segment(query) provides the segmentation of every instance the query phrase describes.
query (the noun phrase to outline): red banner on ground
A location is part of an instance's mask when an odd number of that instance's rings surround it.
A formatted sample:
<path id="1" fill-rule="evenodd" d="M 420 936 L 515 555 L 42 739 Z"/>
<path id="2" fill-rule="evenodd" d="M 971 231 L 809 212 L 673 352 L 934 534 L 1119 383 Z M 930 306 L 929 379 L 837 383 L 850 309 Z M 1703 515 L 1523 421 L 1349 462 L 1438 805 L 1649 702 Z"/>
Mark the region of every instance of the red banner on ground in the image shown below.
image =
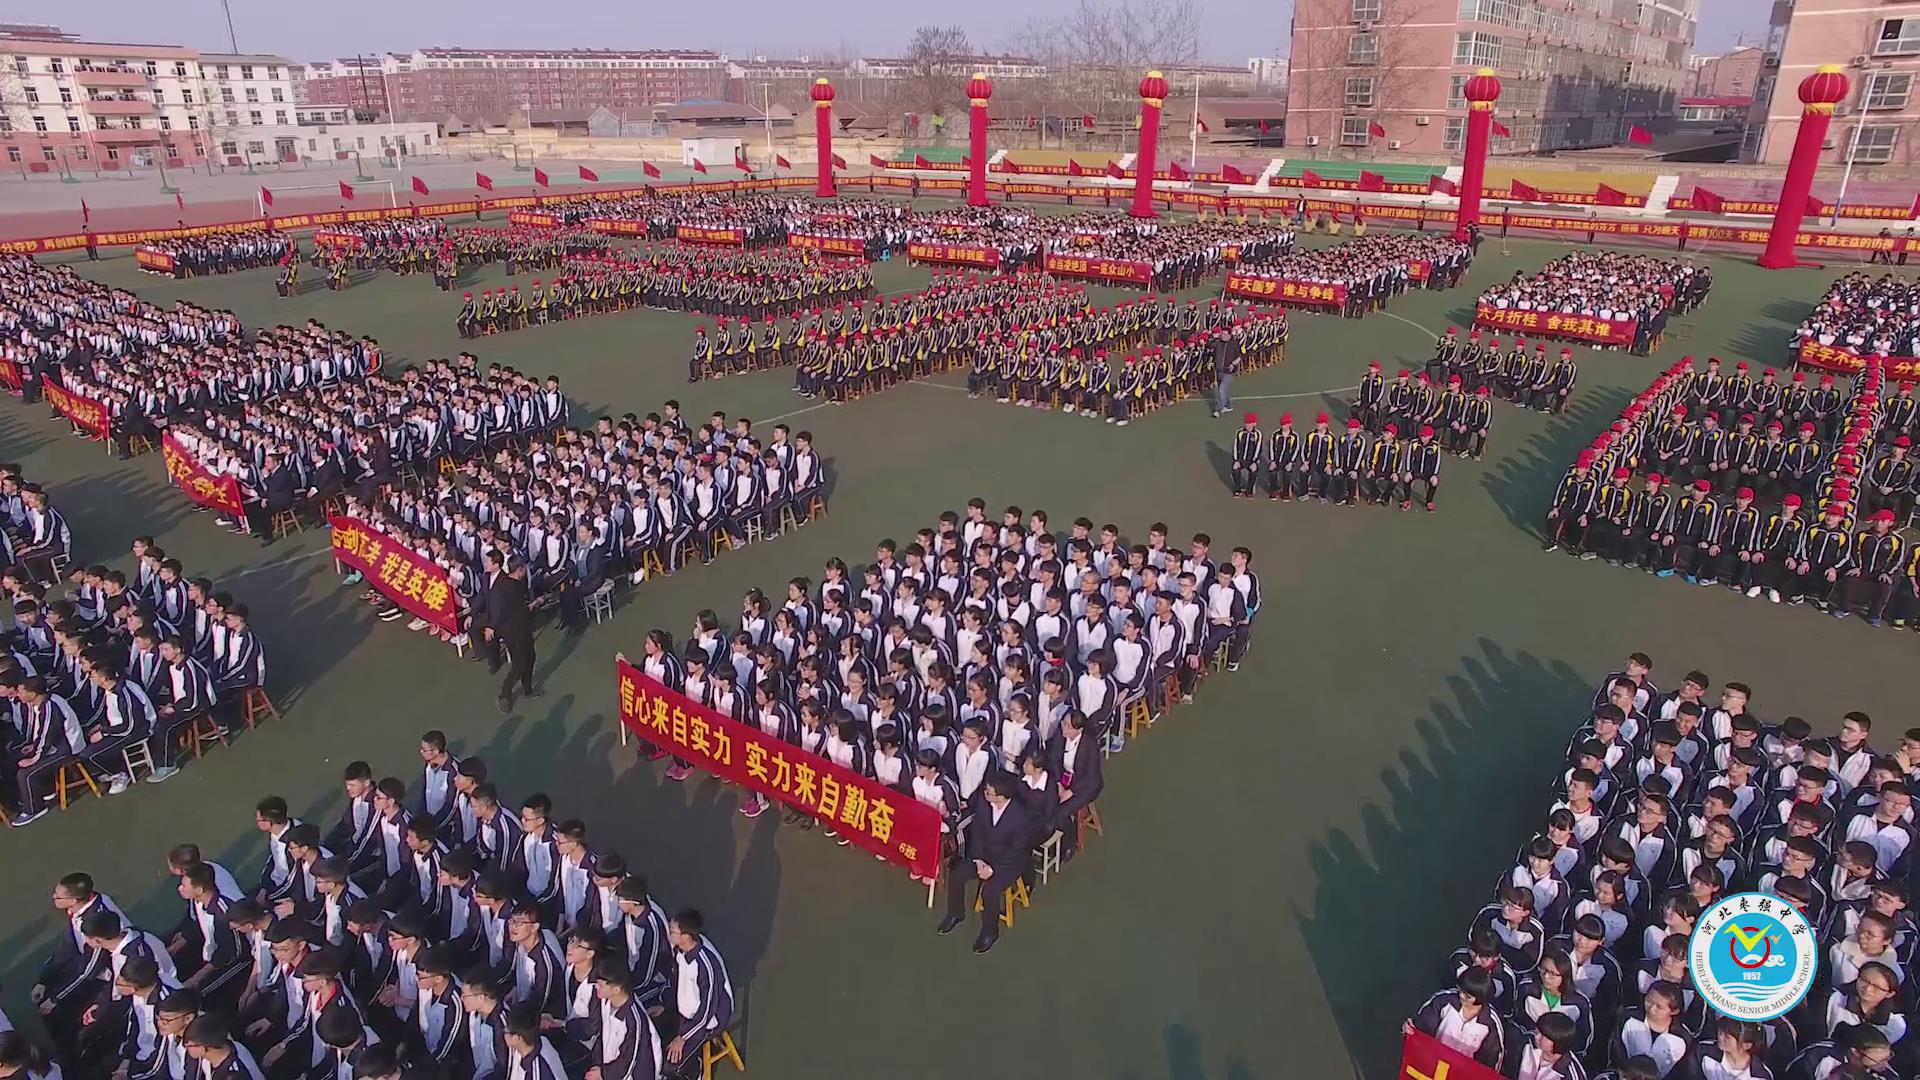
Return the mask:
<path id="1" fill-rule="evenodd" d="M 68 391 L 61 387 L 49 382 L 43 388 L 50 405 L 93 438 L 107 439 L 110 431 L 110 418 L 106 406 L 93 398 Z"/>
<path id="2" fill-rule="evenodd" d="M 1607 319 L 1555 312 L 1496 308 L 1481 304 L 1477 306 L 1475 325 L 1511 331 L 1524 331 L 1530 334 L 1572 339 L 1607 345 L 1624 346 L 1633 344 L 1637 329 L 1637 319 Z"/>
<path id="3" fill-rule="evenodd" d="M 1227 276 L 1225 290 L 1227 294 L 1283 303 L 1340 307 L 1345 305 L 1348 290 L 1346 285 L 1337 283 L 1315 283 L 1245 272 L 1233 272 Z"/>
<path id="4" fill-rule="evenodd" d="M 1866 357 L 1851 350 L 1808 340 L 1800 343 L 1797 353 L 1798 363 L 1826 370 L 1847 374 L 1863 371 L 1867 367 Z M 1896 380 L 1909 380 L 1920 378 L 1920 358 L 1891 356 L 1881 358 L 1882 370 L 1885 375 Z"/>
<path id="5" fill-rule="evenodd" d="M 727 781 L 769 797 L 820 820 L 852 842 L 923 877 L 934 877 L 939 869 L 941 813 L 908 793 L 886 786 L 701 705 L 668 688 L 625 661 L 616 661 L 618 703 L 621 722 L 636 735 Z"/>
<path id="6" fill-rule="evenodd" d="M 1407 266 L 1408 276 L 1411 281 L 1425 283 L 1432 274 L 1432 261 L 1425 259 L 1414 259 L 1408 261 Z"/>
<path id="7" fill-rule="evenodd" d="M 1418 1030 L 1413 1030 L 1405 1036 L 1398 1080 L 1502 1080 L 1501 1074 Z"/>
<path id="8" fill-rule="evenodd" d="M 174 273 L 177 265 L 175 257 L 171 253 L 151 246 L 142 245 L 134 248 L 136 263 L 140 268 L 170 274 Z"/>
<path id="9" fill-rule="evenodd" d="M 910 261 L 972 266 L 991 269 L 999 266 L 999 249 L 984 245 L 961 244 L 926 241 L 909 243 L 908 254 Z"/>
<path id="10" fill-rule="evenodd" d="M 167 434 L 162 437 L 162 453 L 169 479 L 190 499 L 198 504 L 238 517 L 244 516 L 244 499 L 237 478 L 230 475 L 216 475 L 209 470 L 173 435 Z"/>
<path id="11" fill-rule="evenodd" d="M 858 238 L 804 233 L 794 233 L 789 235 L 789 246 L 797 248 L 812 249 L 834 254 L 840 254 L 865 257 L 865 243 Z"/>
<path id="12" fill-rule="evenodd" d="M 24 383 L 24 374 L 19 364 L 11 358 L 0 356 L 0 389 L 16 395 L 23 393 Z"/>
<path id="13" fill-rule="evenodd" d="M 554 227 L 560 224 L 559 215 L 535 211 L 511 211 L 508 216 L 509 224 L 517 226 L 546 227 Z"/>
<path id="14" fill-rule="evenodd" d="M 676 238 L 684 242 L 719 245 L 744 246 L 746 242 L 746 231 L 740 228 L 707 227 L 684 225 L 676 226 Z"/>
<path id="15" fill-rule="evenodd" d="M 596 218 L 588 218 L 585 223 L 589 229 L 605 235 L 628 236 L 640 236 L 646 234 L 647 222 L 635 219 Z"/>
<path id="16" fill-rule="evenodd" d="M 332 514 L 329 518 L 332 537 L 332 553 L 335 561 L 361 571 L 372 586 L 407 611 L 450 634 L 459 632 L 456 600 L 446 570 L 376 530 L 358 518 Z"/>
<path id="17" fill-rule="evenodd" d="M 1045 257 L 1044 268 L 1049 273 L 1146 286 L 1152 283 L 1152 266 L 1144 261 L 1050 253 Z"/>

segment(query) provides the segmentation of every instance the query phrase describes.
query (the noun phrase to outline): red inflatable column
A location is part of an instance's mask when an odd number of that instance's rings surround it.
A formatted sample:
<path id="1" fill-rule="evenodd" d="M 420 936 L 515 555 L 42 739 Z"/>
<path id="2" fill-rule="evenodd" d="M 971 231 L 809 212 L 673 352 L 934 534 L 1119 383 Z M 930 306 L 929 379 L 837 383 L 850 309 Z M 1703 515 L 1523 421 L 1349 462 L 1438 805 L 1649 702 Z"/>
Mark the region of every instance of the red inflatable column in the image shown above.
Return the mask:
<path id="1" fill-rule="evenodd" d="M 1766 268 L 1788 268 L 1796 265 L 1795 240 L 1806 213 L 1812 185 L 1822 149 L 1836 105 L 1846 98 L 1850 86 L 1841 65 L 1823 65 L 1799 84 L 1798 93 L 1804 107 L 1792 155 L 1789 162 L 1765 249 L 1757 263 Z"/>
<path id="2" fill-rule="evenodd" d="M 826 78 L 818 78 L 811 89 L 811 96 L 815 106 L 818 164 L 815 197 L 824 198 L 835 197 L 837 193 L 835 183 L 832 144 L 832 103 L 835 97 L 834 89 Z"/>
<path id="3" fill-rule="evenodd" d="M 1469 104 L 1456 225 L 1456 236 L 1465 237 L 1468 226 L 1478 222 L 1493 115 L 1494 104 L 1501 91 L 1501 84 L 1493 69 L 1482 67 L 1463 85 L 1463 95 Z"/>
<path id="4" fill-rule="evenodd" d="M 967 84 L 966 91 L 970 104 L 969 133 L 969 170 L 967 203 L 971 206 L 985 206 L 989 204 L 986 190 L 988 105 L 992 92 L 992 85 L 983 72 L 975 72 Z"/>
<path id="5" fill-rule="evenodd" d="M 1149 71 L 1139 84 L 1138 91 L 1142 99 L 1135 166 L 1136 180 L 1130 214 L 1138 219 L 1158 216 L 1153 204 L 1153 186 L 1157 163 L 1157 145 L 1161 113 L 1168 88 L 1168 83 L 1160 71 Z"/>

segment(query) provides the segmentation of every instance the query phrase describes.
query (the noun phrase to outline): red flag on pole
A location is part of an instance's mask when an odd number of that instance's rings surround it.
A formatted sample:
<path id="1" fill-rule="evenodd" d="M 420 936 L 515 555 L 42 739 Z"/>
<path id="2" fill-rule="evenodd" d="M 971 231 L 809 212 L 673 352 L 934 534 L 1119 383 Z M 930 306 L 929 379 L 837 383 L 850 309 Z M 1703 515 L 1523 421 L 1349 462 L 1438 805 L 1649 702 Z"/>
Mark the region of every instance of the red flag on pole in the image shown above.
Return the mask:
<path id="1" fill-rule="evenodd" d="M 1628 134 L 1628 141 L 1633 144 L 1650 145 L 1653 141 L 1652 133 L 1643 127 L 1636 125 L 1630 127 Z"/>
<path id="2" fill-rule="evenodd" d="M 1263 136 L 1269 132 L 1269 124 L 1267 120 L 1263 118 L 1257 121 L 1258 130 Z"/>
<path id="3" fill-rule="evenodd" d="M 1096 118 L 1090 114 L 1082 116 L 1083 129 L 1090 131 L 1094 130 L 1096 126 Z"/>
<path id="4" fill-rule="evenodd" d="M 1494 118 L 1491 122 L 1491 130 L 1493 135 L 1500 137 L 1511 137 L 1511 130 Z"/>
<path id="5" fill-rule="evenodd" d="M 846 160 L 840 155 L 834 154 L 832 157 L 832 168 L 842 170 L 848 168 Z"/>
<path id="6" fill-rule="evenodd" d="M 1204 119 L 1196 119 L 1195 123 L 1199 132 L 1203 134 L 1210 133 L 1210 127 Z"/>
<path id="7" fill-rule="evenodd" d="M 1370 122 L 1368 128 L 1369 138 L 1381 138 L 1386 137 L 1387 133 L 1383 126 L 1376 122 Z"/>
<path id="8" fill-rule="evenodd" d="M 596 182 L 600 179 L 595 171 L 585 166 L 578 166 L 578 173 L 581 180 L 588 182 Z"/>
<path id="9" fill-rule="evenodd" d="M 1821 215 L 1827 212 L 1825 207 L 1820 199 L 1816 196 L 1809 194 L 1806 198 L 1805 211 L 1808 215 L 1817 216 Z"/>
<path id="10" fill-rule="evenodd" d="M 876 168 L 888 168 L 888 162 L 879 156 L 874 154 L 869 154 L 869 160 L 870 166 Z"/>
<path id="11" fill-rule="evenodd" d="M 1016 174 L 1022 174 L 1022 167 L 1009 157 L 1004 159 L 1002 167 L 1005 172 Z"/>
<path id="12" fill-rule="evenodd" d="M 1358 187 L 1361 192 L 1381 192 L 1385 190 L 1385 180 L 1383 175 L 1361 169 L 1358 179 Z"/>
<path id="13" fill-rule="evenodd" d="M 1106 175 L 1111 178 L 1121 179 L 1125 179 L 1125 170 L 1121 167 L 1117 161 L 1109 159 L 1106 169 Z"/>
<path id="14" fill-rule="evenodd" d="M 783 156 L 776 154 L 775 159 L 775 164 L 777 168 L 784 169 L 789 169 L 792 167 L 790 161 Z"/>
<path id="15" fill-rule="evenodd" d="M 1251 182 L 1249 178 L 1234 166 L 1229 164 L 1222 164 L 1222 180 L 1228 184 L 1245 184 Z"/>
<path id="16" fill-rule="evenodd" d="M 1310 188 L 1318 188 L 1322 186 L 1323 181 L 1321 177 L 1310 169 L 1302 168 L 1300 175 L 1300 179 L 1303 186 Z"/>
<path id="17" fill-rule="evenodd" d="M 543 170 L 536 166 L 533 170 L 533 177 L 536 185 L 544 187 L 549 185 L 549 177 Z"/>
<path id="18" fill-rule="evenodd" d="M 1724 201 L 1722 197 L 1708 189 L 1696 186 L 1691 196 L 1690 205 L 1692 209 L 1711 214 L 1718 214 L 1724 212 Z M 1920 205 L 1920 197 L 1916 197 L 1916 205 Z"/>
<path id="19" fill-rule="evenodd" d="M 83 218 L 83 225 L 90 222 L 90 209 L 84 197 L 81 201 L 81 210 Z"/>
<path id="20" fill-rule="evenodd" d="M 483 173 L 476 172 L 475 177 L 475 183 L 477 188 L 490 191 L 494 189 L 493 181 L 490 177 Z"/>
<path id="21" fill-rule="evenodd" d="M 743 154 L 737 153 L 733 163 L 735 168 L 740 171 L 746 173 L 752 173 L 753 169 Z"/>
<path id="22" fill-rule="evenodd" d="M 1523 201 L 1539 201 L 1539 190 L 1517 179 L 1510 180 L 1509 197 L 1514 200 Z"/>
<path id="23" fill-rule="evenodd" d="M 692 166 L 695 172 L 705 174 L 708 172 L 707 168 L 701 160 L 696 157 L 692 161 Z"/>
<path id="24" fill-rule="evenodd" d="M 412 190 L 416 193 L 422 195 L 426 195 L 430 194 L 429 188 L 425 181 L 419 176 L 413 176 L 411 180 Z"/>
<path id="25" fill-rule="evenodd" d="M 260 200 L 263 206 L 270 207 L 273 205 L 273 196 L 270 190 L 262 186 L 259 191 Z"/>
<path id="26" fill-rule="evenodd" d="M 345 181 L 339 181 L 338 185 L 340 197 L 344 200 L 349 201 L 353 201 L 355 196 L 354 188 Z"/>
<path id="27" fill-rule="evenodd" d="M 1077 161 L 1070 158 L 1068 165 L 1068 175 L 1074 177 L 1080 177 L 1085 175 L 1084 169 Z"/>
<path id="28" fill-rule="evenodd" d="M 650 178 L 660 178 L 662 174 L 658 167 L 650 162 L 643 160 L 642 163 L 643 174 Z"/>
<path id="29" fill-rule="evenodd" d="M 1188 174 L 1184 168 L 1179 165 L 1177 161 L 1170 161 L 1168 167 L 1168 173 L 1171 180 L 1178 181 L 1184 181 L 1188 179 Z"/>
<path id="30" fill-rule="evenodd" d="M 914 167 L 918 169 L 928 169 L 932 167 L 932 164 L 924 155 L 916 154 L 914 160 Z"/>
<path id="31" fill-rule="evenodd" d="M 1456 184 L 1440 175 L 1435 174 L 1429 177 L 1428 188 L 1429 194 L 1443 194 L 1451 196 L 1458 196 L 1458 188 Z"/>
<path id="32" fill-rule="evenodd" d="M 1604 206 L 1628 206 L 1628 198 L 1627 194 L 1604 183 L 1600 183 L 1596 192 L 1596 204 Z"/>
<path id="33" fill-rule="evenodd" d="M 971 160 L 969 155 L 963 155 L 961 161 L 962 168 L 969 169 L 971 168 Z"/>
<path id="34" fill-rule="evenodd" d="M 176 205 L 179 211 L 184 213 L 185 209 L 183 195 L 180 193 L 176 193 Z"/>

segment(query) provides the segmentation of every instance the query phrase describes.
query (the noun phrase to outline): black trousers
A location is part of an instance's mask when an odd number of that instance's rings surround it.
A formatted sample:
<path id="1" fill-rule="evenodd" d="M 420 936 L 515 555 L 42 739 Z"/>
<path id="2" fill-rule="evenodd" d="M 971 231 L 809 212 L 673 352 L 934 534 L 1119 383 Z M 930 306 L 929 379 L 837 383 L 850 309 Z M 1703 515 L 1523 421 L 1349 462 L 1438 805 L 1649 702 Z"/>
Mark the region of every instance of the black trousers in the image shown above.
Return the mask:
<path id="1" fill-rule="evenodd" d="M 505 640 L 496 632 L 495 639 L 497 646 L 503 646 L 508 654 L 506 660 L 507 670 L 499 691 L 500 696 L 505 697 L 512 693 L 517 681 L 522 694 L 531 693 L 535 654 L 534 640 L 531 633 Z"/>
<path id="2" fill-rule="evenodd" d="M 962 853 L 955 856 L 948 864 L 948 896 L 947 913 L 949 917 L 964 918 L 968 898 L 968 884 L 977 885 L 981 904 L 981 932 L 983 936 L 997 934 L 1006 892 L 1020 876 L 1019 872 L 997 868 L 989 879 L 982 881 L 978 878 L 973 860 Z"/>

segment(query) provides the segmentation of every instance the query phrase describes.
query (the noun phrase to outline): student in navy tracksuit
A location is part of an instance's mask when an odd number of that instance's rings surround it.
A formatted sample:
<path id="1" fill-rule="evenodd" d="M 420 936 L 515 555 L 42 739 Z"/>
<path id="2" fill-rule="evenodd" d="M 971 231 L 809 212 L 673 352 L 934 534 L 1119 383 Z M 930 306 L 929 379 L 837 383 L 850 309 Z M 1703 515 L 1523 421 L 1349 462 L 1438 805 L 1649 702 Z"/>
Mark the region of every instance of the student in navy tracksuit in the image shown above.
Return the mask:
<path id="1" fill-rule="evenodd" d="M 673 1007 L 664 1016 L 677 1018 L 677 1033 L 666 1048 L 662 1077 L 687 1078 L 703 1076 L 702 1048 L 730 1028 L 734 1007 L 733 994 L 722 959 L 712 944 L 702 936 L 703 920 L 699 912 L 688 908 L 675 915 L 670 925 L 670 938 L 675 954 L 677 972 L 672 991 Z M 601 1080 L 624 1080 L 628 1074 L 608 1073 L 603 1066 Z"/>
<path id="2" fill-rule="evenodd" d="M 594 1067 L 602 1080 L 654 1080 L 662 1074 L 660 1037 L 645 1009 L 629 989 L 627 965 L 616 957 L 604 957 L 596 961 L 593 977 L 599 999 L 597 1003 L 599 1039 Z M 696 1053 L 691 1060 L 700 1061 Z M 694 1075 L 700 1072 L 696 1063 Z"/>

